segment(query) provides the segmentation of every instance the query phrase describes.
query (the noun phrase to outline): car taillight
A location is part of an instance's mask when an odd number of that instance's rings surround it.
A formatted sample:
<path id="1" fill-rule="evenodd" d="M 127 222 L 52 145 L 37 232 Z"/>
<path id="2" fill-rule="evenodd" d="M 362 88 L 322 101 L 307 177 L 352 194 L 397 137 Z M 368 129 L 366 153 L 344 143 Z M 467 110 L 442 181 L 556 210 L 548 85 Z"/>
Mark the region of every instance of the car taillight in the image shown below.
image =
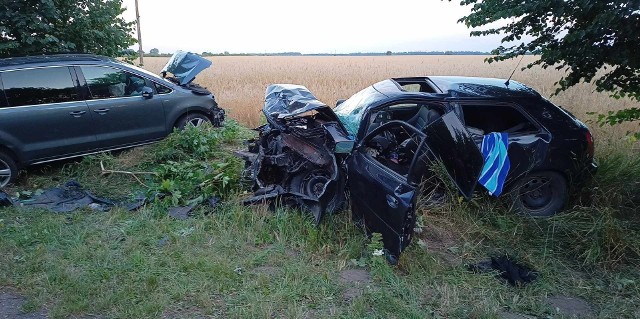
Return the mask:
<path id="1" fill-rule="evenodd" d="M 588 157 L 593 157 L 594 155 L 594 140 L 592 135 L 590 131 L 588 129 L 585 134 L 585 136 L 587 144 L 587 154 L 590 156 Z"/>

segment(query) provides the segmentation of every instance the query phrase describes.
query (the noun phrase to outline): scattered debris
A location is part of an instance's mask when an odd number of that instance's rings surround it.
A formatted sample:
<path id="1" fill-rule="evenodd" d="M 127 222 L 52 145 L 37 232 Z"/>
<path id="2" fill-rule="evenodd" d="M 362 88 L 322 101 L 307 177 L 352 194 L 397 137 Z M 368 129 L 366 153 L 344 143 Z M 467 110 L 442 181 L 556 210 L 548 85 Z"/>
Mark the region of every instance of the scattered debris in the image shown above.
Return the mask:
<path id="1" fill-rule="evenodd" d="M 219 197 L 215 196 L 213 196 L 207 199 L 207 201 L 208 205 L 212 208 L 215 208 L 222 203 L 222 201 Z"/>
<path id="2" fill-rule="evenodd" d="M 71 180 L 67 182 L 61 187 L 56 187 L 43 190 L 39 190 L 34 193 L 30 192 L 19 192 L 16 198 L 11 198 L 5 193 L 0 192 L 0 206 L 5 206 L 12 205 L 24 207 L 39 208 L 46 209 L 58 213 L 66 213 L 74 211 L 81 208 L 87 207 L 93 210 L 100 211 L 106 211 L 114 207 L 122 207 L 130 211 L 136 210 L 145 204 L 146 199 L 137 198 L 135 202 L 131 203 L 123 203 L 104 198 L 98 197 L 87 191 L 76 181 Z"/>
<path id="3" fill-rule="evenodd" d="M 107 199 L 97 197 L 87 191 L 85 191 L 79 183 L 75 181 L 69 181 L 60 188 L 51 188 L 43 191 L 39 194 L 36 194 L 29 199 L 19 199 L 15 202 L 21 206 L 26 206 L 36 208 L 41 208 L 60 213 L 67 213 L 85 207 L 90 207 L 94 210 L 105 211 L 117 204 Z"/>
<path id="4" fill-rule="evenodd" d="M 101 170 L 101 175 L 118 174 L 124 174 L 132 176 L 135 180 L 143 186 L 149 188 L 149 186 L 142 182 L 142 180 L 136 175 L 157 175 L 157 173 L 153 172 L 135 172 L 125 171 L 115 170 L 105 169 L 103 162 L 101 160 L 100 164 Z"/>
<path id="5" fill-rule="evenodd" d="M 184 220 L 188 219 L 191 215 L 192 210 L 193 210 L 196 205 L 190 205 L 188 206 L 174 207 L 169 209 L 168 213 L 169 215 L 170 216 L 179 220 Z"/>
<path id="6" fill-rule="evenodd" d="M 506 255 L 496 257 L 492 257 L 488 260 L 467 266 L 470 270 L 479 273 L 488 273 L 498 271 L 498 277 L 503 279 L 513 286 L 521 286 L 536 280 L 539 275 L 536 271 L 527 266 L 518 263 Z"/>
<path id="7" fill-rule="evenodd" d="M 0 192 L 0 207 L 6 207 L 14 205 L 10 197 L 5 193 L 1 191 Z"/>

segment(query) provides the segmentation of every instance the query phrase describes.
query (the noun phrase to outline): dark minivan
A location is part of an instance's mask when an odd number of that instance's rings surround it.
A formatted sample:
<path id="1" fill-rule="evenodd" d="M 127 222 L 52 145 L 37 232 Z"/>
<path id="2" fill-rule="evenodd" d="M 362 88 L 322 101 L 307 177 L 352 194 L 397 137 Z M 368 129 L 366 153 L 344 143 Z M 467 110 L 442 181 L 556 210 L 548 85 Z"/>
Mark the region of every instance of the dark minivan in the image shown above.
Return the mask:
<path id="1" fill-rule="evenodd" d="M 207 121 L 218 127 L 224 119 L 224 110 L 218 107 L 214 97 L 208 90 L 191 83 L 197 73 L 211 65 L 210 61 L 193 54 L 178 51 L 171 59 L 163 71 L 164 76 L 168 71 L 175 76 L 167 78 L 160 77 L 147 71 L 111 58 L 93 55 L 53 55 L 0 59 L 0 188 L 15 179 L 19 167 L 28 165 L 140 145 L 163 139 L 175 128 L 182 128 L 187 125 L 199 125 Z"/>

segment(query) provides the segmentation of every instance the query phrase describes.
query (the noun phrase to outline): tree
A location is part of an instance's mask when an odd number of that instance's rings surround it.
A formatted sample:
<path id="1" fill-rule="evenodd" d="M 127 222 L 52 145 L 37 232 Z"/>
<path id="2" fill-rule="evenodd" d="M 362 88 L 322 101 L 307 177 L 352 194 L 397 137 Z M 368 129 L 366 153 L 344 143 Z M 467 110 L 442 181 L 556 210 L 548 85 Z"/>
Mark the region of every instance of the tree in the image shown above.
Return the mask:
<path id="1" fill-rule="evenodd" d="M 469 28 L 485 27 L 496 22 L 509 21 L 501 26 L 493 27 L 471 32 L 471 36 L 483 36 L 495 34 L 503 35 L 502 41 L 503 45 L 492 51 L 495 56 L 487 59 L 488 63 L 510 59 L 529 53 L 538 55 L 539 59 L 527 65 L 524 69 L 539 65 L 544 68 L 552 67 L 567 72 L 557 83 L 556 94 L 580 82 L 594 83 L 598 92 L 609 92 L 614 99 L 627 97 L 640 101 L 640 59 L 637 54 L 640 48 L 640 0 L 531 0 L 525 1 L 503 0 L 461 0 L 460 5 L 473 5 L 470 14 L 460 19 Z M 629 109 L 600 116 L 599 123 L 619 123 L 623 121 L 640 120 L 640 108 Z"/>
<path id="2" fill-rule="evenodd" d="M 149 52 L 149 54 L 154 55 L 158 55 L 160 54 L 159 49 L 155 48 L 151 49 Z"/>
<path id="3" fill-rule="evenodd" d="M 393 54 L 392 51 L 386 51 L 386 55 L 389 56 L 391 56 Z"/>
<path id="4" fill-rule="evenodd" d="M 99 54 L 115 57 L 137 41 L 132 37 L 133 23 L 125 21 L 121 16 L 124 11 L 121 0 L 25 0 L 21 1 L 3 1 L 3 8 L 0 12 L 0 57 L 50 53 L 73 52 Z"/>

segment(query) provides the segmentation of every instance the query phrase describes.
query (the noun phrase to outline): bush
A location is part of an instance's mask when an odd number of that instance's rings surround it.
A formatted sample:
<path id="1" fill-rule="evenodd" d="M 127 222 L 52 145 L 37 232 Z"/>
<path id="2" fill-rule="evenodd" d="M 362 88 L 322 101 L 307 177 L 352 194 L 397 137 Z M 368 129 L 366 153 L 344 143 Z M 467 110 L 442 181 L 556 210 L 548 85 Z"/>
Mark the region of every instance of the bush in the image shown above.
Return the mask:
<path id="1" fill-rule="evenodd" d="M 183 131 L 175 131 L 166 139 L 158 144 L 153 155 L 153 164 L 156 174 L 155 178 L 150 188 L 150 192 L 163 200 L 173 205 L 186 205 L 198 203 L 212 196 L 226 197 L 235 190 L 239 184 L 239 179 L 242 161 L 222 149 L 222 144 L 234 142 L 238 137 L 241 128 L 237 122 L 233 121 L 222 128 L 215 128 L 210 125 L 197 127 L 187 126 Z"/>

